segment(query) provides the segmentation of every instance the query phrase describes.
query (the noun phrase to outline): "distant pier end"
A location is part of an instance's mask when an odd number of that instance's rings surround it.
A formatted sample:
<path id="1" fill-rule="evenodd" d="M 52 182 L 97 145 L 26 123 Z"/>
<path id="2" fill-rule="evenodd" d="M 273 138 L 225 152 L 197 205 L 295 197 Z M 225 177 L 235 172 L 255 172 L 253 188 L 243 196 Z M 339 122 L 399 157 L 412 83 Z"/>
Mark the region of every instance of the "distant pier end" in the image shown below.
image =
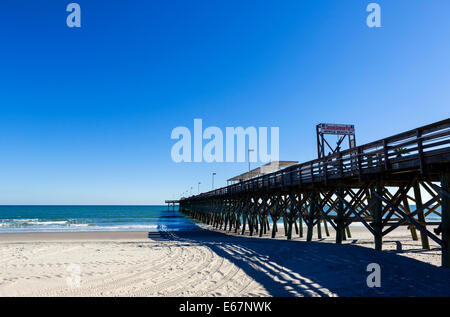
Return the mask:
<path id="1" fill-rule="evenodd" d="M 179 204 L 179 200 L 165 200 L 165 202 L 168 206 L 168 211 L 170 211 L 170 207 L 172 204 L 172 210 L 174 213 L 175 209 L 175 205 L 178 204 Z"/>

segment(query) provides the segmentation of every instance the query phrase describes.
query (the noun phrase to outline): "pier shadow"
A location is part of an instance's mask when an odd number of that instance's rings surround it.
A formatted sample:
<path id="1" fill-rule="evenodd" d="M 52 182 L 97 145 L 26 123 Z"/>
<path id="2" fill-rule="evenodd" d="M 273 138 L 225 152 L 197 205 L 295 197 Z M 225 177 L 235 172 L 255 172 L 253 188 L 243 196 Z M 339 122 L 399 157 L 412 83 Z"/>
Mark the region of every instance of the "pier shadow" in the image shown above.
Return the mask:
<path id="1" fill-rule="evenodd" d="M 208 247 L 219 256 L 231 262 L 251 278 L 264 287 L 271 296 L 287 297 L 294 296 L 438 296 L 450 296 L 450 269 L 445 269 L 391 252 L 378 251 L 353 244 L 338 245 L 333 243 L 293 241 L 281 240 L 243 236 L 231 236 L 220 232 L 200 229 L 196 230 L 171 232 L 149 233 L 149 237 L 157 241 L 188 242 Z M 376 263 L 380 265 L 381 271 L 381 287 L 371 288 L 367 286 L 367 277 L 372 273 L 367 271 L 367 266 L 371 263 Z M 246 289 L 246 293 L 253 293 L 251 289 Z"/>

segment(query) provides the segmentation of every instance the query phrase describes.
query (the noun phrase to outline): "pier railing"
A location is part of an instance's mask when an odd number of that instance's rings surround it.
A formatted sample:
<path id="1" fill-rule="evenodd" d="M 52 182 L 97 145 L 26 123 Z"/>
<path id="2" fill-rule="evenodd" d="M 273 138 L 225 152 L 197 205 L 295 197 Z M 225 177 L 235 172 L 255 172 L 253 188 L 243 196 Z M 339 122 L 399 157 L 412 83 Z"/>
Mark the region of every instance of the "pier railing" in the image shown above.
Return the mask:
<path id="1" fill-rule="evenodd" d="M 450 163 L 450 118 L 438 122 L 360 146 L 330 155 L 322 159 L 318 159 L 288 167 L 279 171 L 257 177 L 208 192 L 194 197 L 200 199 L 229 194 L 236 194 L 288 186 L 319 182 L 326 184 L 329 180 L 352 177 L 361 177 L 365 175 L 380 173 L 415 169 L 419 169 L 422 173 L 426 173 L 427 165 L 431 164 Z"/>

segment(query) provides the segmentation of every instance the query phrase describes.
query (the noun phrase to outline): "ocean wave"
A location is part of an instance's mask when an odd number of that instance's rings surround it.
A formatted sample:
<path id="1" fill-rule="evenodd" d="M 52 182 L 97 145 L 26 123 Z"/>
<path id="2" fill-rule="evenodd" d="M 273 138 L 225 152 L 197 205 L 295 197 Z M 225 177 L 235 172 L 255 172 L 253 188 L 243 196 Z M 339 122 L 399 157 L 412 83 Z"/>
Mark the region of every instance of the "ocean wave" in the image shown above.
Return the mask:
<path id="1" fill-rule="evenodd" d="M 1 219 L 2 222 L 16 222 L 20 223 L 27 222 L 39 221 L 39 219 L 37 218 L 30 219 L 22 218 L 14 218 L 12 219 Z"/>
<path id="2" fill-rule="evenodd" d="M 71 221 L 67 220 L 50 220 L 30 219 L 2 219 L 4 220 L 0 220 L 0 226 L 3 227 L 16 227 L 39 226 L 66 226 L 79 225 L 77 224 L 71 223 Z M 86 224 L 80 224 L 84 226 Z"/>
<path id="3" fill-rule="evenodd" d="M 110 230 L 123 229 L 155 229 L 159 227 L 159 225 L 155 225 L 157 224 L 153 225 L 125 225 L 107 226 L 96 226 L 97 228 Z"/>
<path id="4" fill-rule="evenodd" d="M 68 221 L 35 221 L 31 222 L 28 222 L 29 225 L 63 225 L 68 224 Z"/>
<path id="5" fill-rule="evenodd" d="M 24 225 L 26 224 L 18 225 L 17 223 L 7 222 L 0 223 L 0 232 L 65 232 L 88 231 L 150 231 L 167 230 L 166 226 L 162 226 L 157 224 L 141 224 L 103 225 L 83 223 L 70 223 L 67 221 L 42 221 Z"/>

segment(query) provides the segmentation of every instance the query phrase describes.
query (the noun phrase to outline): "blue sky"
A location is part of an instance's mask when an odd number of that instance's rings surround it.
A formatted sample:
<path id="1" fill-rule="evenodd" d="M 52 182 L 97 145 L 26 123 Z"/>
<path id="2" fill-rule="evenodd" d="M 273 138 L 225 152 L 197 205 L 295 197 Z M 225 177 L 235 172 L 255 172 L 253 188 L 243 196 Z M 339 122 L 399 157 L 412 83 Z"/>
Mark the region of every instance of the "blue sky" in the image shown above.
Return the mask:
<path id="1" fill-rule="evenodd" d="M 315 125 L 320 122 L 355 123 L 358 145 L 449 117 L 450 111 L 450 2 L 446 0 L 413 0 L 377 1 L 382 7 L 382 28 L 371 29 L 366 26 L 366 6 L 372 1 L 358 0 L 326 0 L 242 1 L 232 0 L 110 1 L 80 0 L 82 29 L 67 28 L 65 8 L 70 1 L 51 0 L 29 1 L 2 0 L 0 4 L 0 150 L 0 204 L 155 204 L 176 197 L 192 186 L 195 194 L 199 181 L 201 192 L 211 188 L 211 172 L 217 172 L 215 185 L 226 185 L 226 179 L 247 170 L 247 163 L 173 163 L 169 152 L 175 141 L 170 139 L 171 130 L 179 125 L 193 128 L 193 118 L 202 118 L 204 126 L 280 127 L 280 159 L 305 161 L 316 158 Z"/>

